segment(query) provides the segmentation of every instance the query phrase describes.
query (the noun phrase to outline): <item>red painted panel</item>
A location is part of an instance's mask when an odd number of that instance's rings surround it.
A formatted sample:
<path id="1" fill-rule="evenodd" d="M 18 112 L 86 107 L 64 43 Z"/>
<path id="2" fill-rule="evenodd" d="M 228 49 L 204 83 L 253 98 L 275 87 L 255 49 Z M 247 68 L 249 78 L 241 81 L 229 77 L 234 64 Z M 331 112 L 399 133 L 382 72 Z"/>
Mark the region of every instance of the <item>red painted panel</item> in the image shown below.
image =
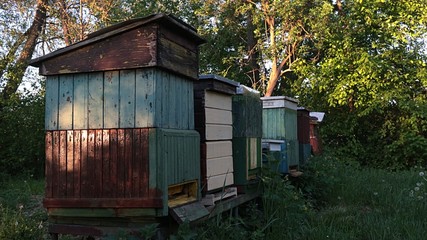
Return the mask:
<path id="1" fill-rule="evenodd" d="M 161 193 L 156 189 L 149 189 L 149 129 L 99 129 L 97 130 L 75 130 L 47 131 L 46 136 L 46 199 L 132 199 L 161 198 Z"/>

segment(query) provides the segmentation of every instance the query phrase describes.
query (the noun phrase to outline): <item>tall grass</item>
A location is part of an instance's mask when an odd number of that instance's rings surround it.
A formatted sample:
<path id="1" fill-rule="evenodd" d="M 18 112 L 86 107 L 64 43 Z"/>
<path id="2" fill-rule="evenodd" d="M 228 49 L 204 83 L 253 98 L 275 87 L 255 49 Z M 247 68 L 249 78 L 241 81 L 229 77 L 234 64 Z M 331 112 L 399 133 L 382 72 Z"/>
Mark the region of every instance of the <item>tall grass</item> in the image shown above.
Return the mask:
<path id="1" fill-rule="evenodd" d="M 307 224 L 302 228 L 303 236 L 299 239 L 370 239 L 374 240 L 411 239 L 424 239 L 427 226 L 425 215 L 427 211 L 427 205 L 425 201 L 419 201 L 411 192 L 420 180 L 419 171 L 397 171 L 393 172 L 379 169 L 363 168 L 352 162 L 341 162 L 337 159 L 325 157 L 312 163 L 312 169 L 329 174 L 322 174 L 331 185 L 327 195 L 323 196 L 325 205 L 311 215 Z"/>
<path id="2" fill-rule="evenodd" d="M 46 225 L 47 215 L 41 204 L 41 200 L 43 195 L 43 190 L 44 182 L 40 180 L 28 179 L 17 179 L 13 180 L 10 179 L 1 181 L 0 190 L 0 240 L 46 239 Z"/>

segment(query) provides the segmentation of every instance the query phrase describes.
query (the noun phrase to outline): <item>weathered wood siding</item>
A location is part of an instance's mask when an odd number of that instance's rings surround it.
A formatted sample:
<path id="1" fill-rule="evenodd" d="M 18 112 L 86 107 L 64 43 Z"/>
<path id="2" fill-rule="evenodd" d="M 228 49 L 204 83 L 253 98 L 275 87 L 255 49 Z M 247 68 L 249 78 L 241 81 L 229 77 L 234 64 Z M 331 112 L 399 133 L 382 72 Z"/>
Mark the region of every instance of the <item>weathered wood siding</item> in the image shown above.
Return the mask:
<path id="1" fill-rule="evenodd" d="M 193 83 L 188 79 L 170 73 L 166 71 L 150 68 L 152 69 L 144 69 L 113 71 L 95 73 L 52 76 L 47 77 L 46 84 L 46 106 L 45 125 L 47 130 L 111 129 L 118 128 L 136 128 L 155 127 L 175 129 L 194 129 L 194 122 Z"/>
<path id="2" fill-rule="evenodd" d="M 41 75 L 50 76 L 64 74 L 90 72 L 97 72 L 148 67 L 160 67 L 194 79 L 198 79 L 198 45 L 204 42 L 190 27 L 182 27 L 180 23 L 169 17 L 160 15 L 147 20 L 136 21 L 132 20 L 126 27 L 125 23 L 107 28 L 91 34 L 84 40 L 68 47 L 64 48 L 32 61 L 31 65 L 38 67 Z M 165 23 L 169 22 L 169 25 L 164 24 L 157 22 L 160 18 Z"/>
<path id="3" fill-rule="evenodd" d="M 46 131 L 46 172 L 45 207 L 86 207 L 125 207 L 123 203 L 134 204 L 126 207 L 139 207 L 158 208 L 162 206 L 161 197 L 161 189 L 156 186 L 149 186 L 149 129 L 107 129 L 103 130 L 74 130 Z M 139 204 L 135 199 L 140 200 Z M 126 199 L 131 199 L 129 203 Z"/>
<path id="4" fill-rule="evenodd" d="M 70 207 L 79 208 L 155 208 L 159 210 L 161 216 L 167 216 L 168 186 L 187 181 L 200 179 L 199 135 L 195 130 L 175 130 L 155 128 L 139 128 L 135 129 L 64 130 L 56 131 L 46 131 L 46 177 L 45 206 L 49 208 L 66 208 Z"/>
<path id="5" fill-rule="evenodd" d="M 237 137 L 233 137 L 233 150 L 234 166 L 235 184 L 240 185 L 247 184 L 249 180 L 255 179 L 257 174 L 259 174 L 262 162 L 261 138 Z"/>

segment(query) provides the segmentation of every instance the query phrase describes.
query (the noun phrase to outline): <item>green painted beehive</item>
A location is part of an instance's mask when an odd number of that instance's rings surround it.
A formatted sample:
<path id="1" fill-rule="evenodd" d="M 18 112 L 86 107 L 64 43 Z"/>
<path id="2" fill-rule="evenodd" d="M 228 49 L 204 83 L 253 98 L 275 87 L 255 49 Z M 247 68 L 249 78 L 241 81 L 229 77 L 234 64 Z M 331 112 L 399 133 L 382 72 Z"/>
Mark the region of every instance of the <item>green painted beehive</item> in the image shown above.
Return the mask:
<path id="1" fill-rule="evenodd" d="M 286 140 L 287 158 L 288 164 L 290 168 L 299 166 L 299 150 L 297 130 L 298 129 L 297 122 L 297 100 L 286 96 L 276 96 L 274 97 L 262 97 L 261 99 L 263 103 L 262 123 L 263 129 L 263 139 L 267 139 Z"/>
<path id="2" fill-rule="evenodd" d="M 239 186 L 244 186 L 255 180 L 260 172 L 262 161 L 261 141 L 262 135 L 262 103 L 260 99 L 260 93 L 250 88 L 243 85 L 240 85 L 237 89 L 237 94 L 233 96 L 232 100 L 233 104 L 233 150 L 235 178 L 235 184 Z"/>

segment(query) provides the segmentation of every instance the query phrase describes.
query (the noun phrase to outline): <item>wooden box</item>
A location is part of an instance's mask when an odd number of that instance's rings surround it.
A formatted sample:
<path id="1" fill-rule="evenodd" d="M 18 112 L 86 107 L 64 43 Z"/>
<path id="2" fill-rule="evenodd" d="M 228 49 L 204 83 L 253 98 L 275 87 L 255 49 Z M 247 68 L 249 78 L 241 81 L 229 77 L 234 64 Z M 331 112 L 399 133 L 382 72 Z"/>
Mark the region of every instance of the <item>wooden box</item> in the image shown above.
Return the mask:
<path id="1" fill-rule="evenodd" d="M 238 83 L 229 80 L 216 75 L 205 75 L 200 77 L 199 81 L 194 83 L 195 124 L 196 130 L 200 133 L 201 141 L 201 172 L 204 192 L 209 192 L 218 190 L 230 185 L 234 184 L 233 153 L 232 147 L 233 131 L 232 104 L 232 95 L 235 94 Z"/>
<path id="2" fill-rule="evenodd" d="M 263 105 L 263 117 L 262 121 L 263 129 L 263 139 L 267 139 L 286 140 L 287 148 L 288 162 L 290 167 L 295 167 L 299 166 L 299 150 L 297 128 L 298 130 L 297 121 L 297 108 L 298 100 L 284 96 L 278 96 L 276 97 L 262 97 Z"/>
<path id="3" fill-rule="evenodd" d="M 260 98 L 260 93 L 243 85 L 239 85 L 237 89 L 237 94 L 232 96 L 233 108 L 233 152 L 234 162 L 235 184 L 239 186 L 246 185 L 255 180 L 260 172 L 262 161 L 261 143 L 262 133 L 262 102 Z"/>

